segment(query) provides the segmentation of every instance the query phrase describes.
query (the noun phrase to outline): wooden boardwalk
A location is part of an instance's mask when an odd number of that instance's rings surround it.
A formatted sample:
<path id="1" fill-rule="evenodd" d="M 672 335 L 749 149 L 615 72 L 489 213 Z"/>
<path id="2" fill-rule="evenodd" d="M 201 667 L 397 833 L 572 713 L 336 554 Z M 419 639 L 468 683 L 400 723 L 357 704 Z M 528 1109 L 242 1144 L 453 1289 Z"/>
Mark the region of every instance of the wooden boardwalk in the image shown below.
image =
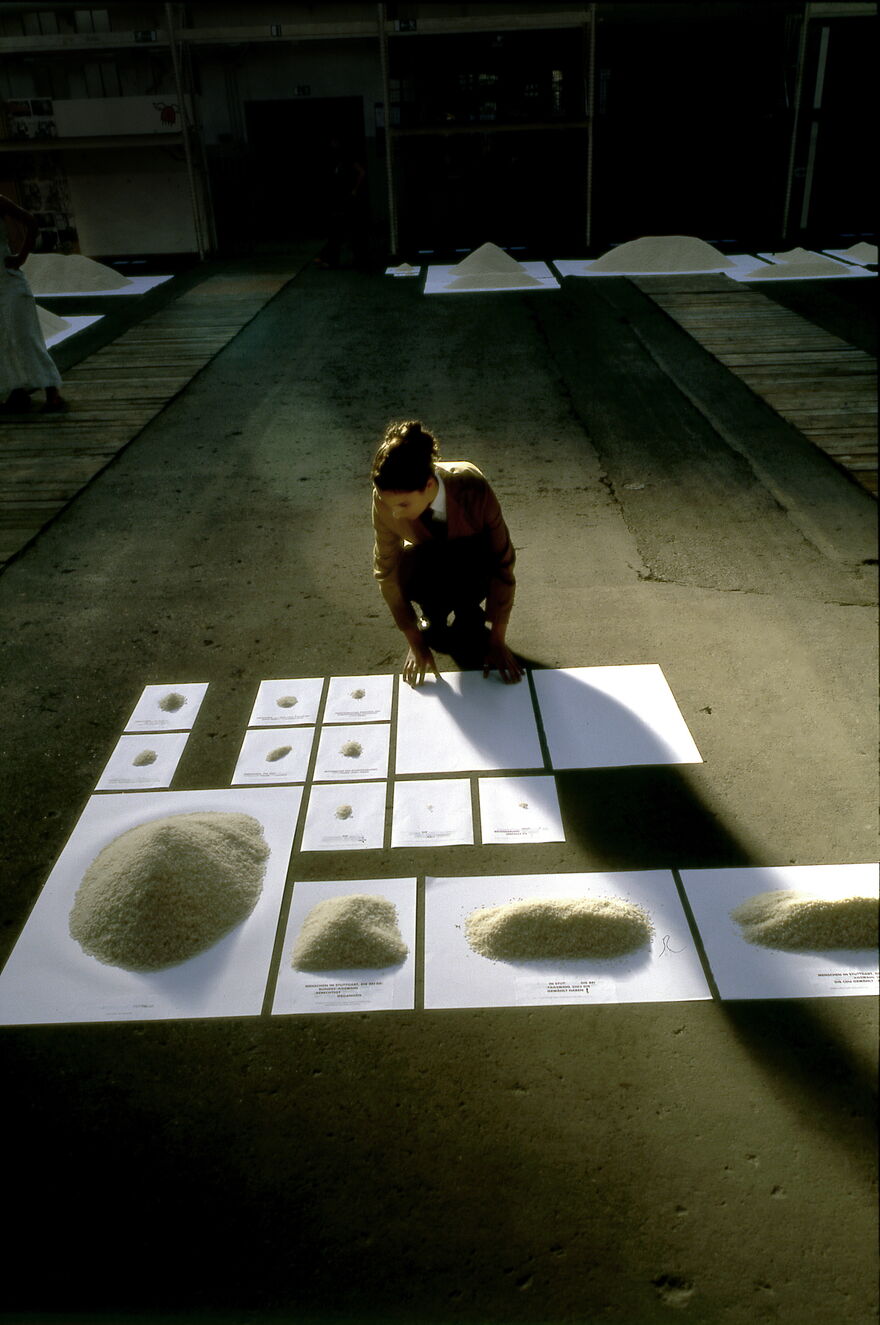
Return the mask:
<path id="1" fill-rule="evenodd" d="M 763 293 L 735 283 L 722 275 L 708 274 L 704 276 L 631 278 L 636 286 L 782 416 L 876 496 L 877 492 L 877 420 L 876 359 L 777 303 Z"/>
<path id="2" fill-rule="evenodd" d="M 63 391 L 72 408 L 64 415 L 43 415 L 37 408 L 28 416 L 0 416 L 0 565 L 5 564 L 40 532 L 192 379 L 229 342 L 302 267 L 301 263 L 269 273 L 228 272 L 212 276 L 124 333 L 65 373 Z"/>

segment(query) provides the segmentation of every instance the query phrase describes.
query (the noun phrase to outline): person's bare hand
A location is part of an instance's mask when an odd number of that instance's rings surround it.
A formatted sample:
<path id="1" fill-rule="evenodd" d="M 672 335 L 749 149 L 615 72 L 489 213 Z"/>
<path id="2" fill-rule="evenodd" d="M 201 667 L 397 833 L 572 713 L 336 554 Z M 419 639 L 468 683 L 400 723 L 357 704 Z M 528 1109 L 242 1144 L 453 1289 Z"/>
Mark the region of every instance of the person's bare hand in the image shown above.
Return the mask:
<path id="1" fill-rule="evenodd" d="M 504 643 L 490 642 L 484 660 L 483 675 L 485 679 L 493 669 L 497 669 L 501 679 L 505 684 L 518 683 L 522 678 L 523 672 L 519 663 L 513 654 Z"/>
<path id="2" fill-rule="evenodd" d="M 410 644 L 404 664 L 402 675 L 405 682 L 413 687 L 423 684 L 427 671 L 438 675 L 436 664 L 431 650 L 425 645 Z"/>

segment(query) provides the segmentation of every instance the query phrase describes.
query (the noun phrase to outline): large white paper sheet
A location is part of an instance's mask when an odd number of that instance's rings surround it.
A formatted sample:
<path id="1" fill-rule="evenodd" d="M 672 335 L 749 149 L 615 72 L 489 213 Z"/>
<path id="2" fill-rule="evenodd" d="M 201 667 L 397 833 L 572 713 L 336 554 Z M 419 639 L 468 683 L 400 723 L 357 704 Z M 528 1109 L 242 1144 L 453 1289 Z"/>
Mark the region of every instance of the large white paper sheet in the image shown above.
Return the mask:
<path id="1" fill-rule="evenodd" d="M 380 849 L 384 847 L 387 786 L 385 782 L 367 782 L 363 783 L 318 785 L 311 787 L 301 847 L 302 851 L 322 850 L 335 851 L 366 849 Z"/>
<path id="2" fill-rule="evenodd" d="M 416 882 L 413 877 L 363 880 L 297 882 L 294 889 L 273 1005 L 273 1013 L 311 1013 L 403 1009 L 413 1009 L 415 994 Z M 311 908 L 324 899 L 358 893 L 378 894 L 392 902 L 397 909 L 400 932 L 410 952 L 403 963 L 395 967 L 345 969 L 311 972 L 296 971 L 291 965 L 292 951 L 302 925 Z"/>
<path id="3" fill-rule="evenodd" d="M 429 676 L 421 687 L 400 686 L 396 748 L 396 773 L 401 774 L 453 773 L 496 770 L 542 768 L 544 764 L 528 685 L 526 681 L 507 686 L 493 673 L 486 679 L 480 671 L 440 673 L 439 677 Z"/>
<path id="4" fill-rule="evenodd" d="M 762 999 L 796 997 L 832 997 L 878 993 L 878 964 L 876 952 L 838 950 L 821 953 L 790 953 L 754 945 L 744 940 L 740 926 L 729 913 L 754 895 L 780 888 L 821 892 L 823 896 L 878 896 L 878 868 L 876 864 L 848 864 L 844 865 L 758 867 L 681 871 L 681 878 L 721 997 L 731 999 Z"/>
<path id="5" fill-rule="evenodd" d="M 851 250 L 847 249 L 829 249 L 823 250 L 823 253 L 829 256 L 840 259 L 851 265 L 861 268 L 865 268 L 871 265 L 877 265 L 878 260 L 877 255 L 877 246 L 873 245 L 874 251 L 872 255 L 863 257 L 857 257 L 852 254 Z M 876 275 L 876 272 L 871 272 L 872 275 Z"/>
<path id="6" fill-rule="evenodd" d="M 660 667 L 656 664 L 537 670 L 532 673 L 553 769 L 606 767 L 703 762 Z"/>
<path id="7" fill-rule="evenodd" d="M 209 683 L 183 683 L 164 685 L 153 684 L 146 686 L 125 727 L 125 731 L 187 731 L 192 729 Z"/>
<path id="8" fill-rule="evenodd" d="M 139 276 L 127 277 L 128 285 L 112 289 L 86 290 L 54 290 L 45 287 L 45 282 L 38 279 L 32 281 L 33 293 L 38 297 L 58 299 L 63 298 L 88 298 L 141 295 L 172 279 L 173 275 L 157 275 L 153 276 Z"/>
<path id="9" fill-rule="evenodd" d="M 314 725 L 318 719 L 324 684 L 324 678 L 267 680 L 260 683 L 248 727 L 272 726 Z"/>
<path id="10" fill-rule="evenodd" d="M 306 780 L 315 731 L 314 727 L 292 727 L 288 728 L 269 728 L 249 730 L 245 735 L 232 780 L 233 785 L 251 784 L 262 785 L 300 783 Z"/>
<path id="11" fill-rule="evenodd" d="M 313 776 L 314 781 L 349 781 L 372 780 L 387 777 L 390 745 L 390 726 L 386 723 L 327 727 L 321 731 Z"/>
<path id="12" fill-rule="evenodd" d="M 96 785 L 96 790 L 103 791 L 165 788 L 169 787 L 186 744 L 189 738 L 189 732 L 122 735 Z"/>
<path id="13" fill-rule="evenodd" d="M 711 996 L 673 878 L 667 870 L 600 874 L 583 873 L 431 878 L 426 879 L 424 1004 L 426 1008 L 478 1007 L 581 1003 L 612 1003 L 701 1000 Z M 532 898 L 589 897 L 616 897 L 639 904 L 651 915 L 655 933 L 650 947 L 630 956 L 613 960 L 506 962 L 488 960 L 471 949 L 465 937 L 465 918 L 474 909 Z"/>
<path id="14" fill-rule="evenodd" d="M 773 268 L 772 280 L 794 279 L 803 280 L 832 279 L 875 275 L 866 268 L 843 262 L 837 263 L 838 271 L 831 270 L 817 272 L 811 271 L 808 264 L 787 262 L 768 252 L 747 260 L 738 260 L 736 268 L 724 273 L 736 281 L 746 283 L 757 274 L 761 280 L 772 279 L 767 273 Z M 823 254 L 815 253 L 816 262 L 832 262 Z"/>
<path id="15" fill-rule="evenodd" d="M 391 716 L 394 677 L 390 675 L 375 676 L 334 677 L 330 679 L 323 717 L 323 723 L 345 723 L 389 721 Z"/>
<path id="16" fill-rule="evenodd" d="M 54 347 L 102 319 L 102 315 L 84 316 L 86 315 L 72 316 L 68 314 L 64 316 L 67 325 L 45 337 L 45 343 L 48 348 Z"/>
<path id="17" fill-rule="evenodd" d="M 565 840 L 555 780 L 550 774 L 510 778 L 504 777 L 482 778 L 478 779 L 481 832 L 482 844 L 495 844 L 559 842 Z"/>
<path id="18" fill-rule="evenodd" d="M 0 979 L 0 1024 L 92 1022 L 256 1015 L 261 1011 L 302 792 L 300 787 L 108 794 L 91 798 L 45 885 Z M 152 973 L 136 973 L 103 964 L 86 954 L 68 932 L 69 911 L 85 870 L 100 851 L 123 832 L 152 819 L 199 811 L 230 811 L 248 814 L 259 820 L 270 848 L 262 894 L 251 916 L 212 948 L 180 965 Z"/>
<path id="19" fill-rule="evenodd" d="M 472 845 L 474 841 L 471 786 L 469 778 L 398 781 L 394 785 L 391 847 L 467 845 Z"/>
<path id="20" fill-rule="evenodd" d="M 428 266 L 423 294 L 467 294 L 497 292 L 508 292 L 512 290 L 533 291 L 559 289 L 559 284 L 546 263 L 539 261 L 526 261 L 519 263 L 525 274 L 539 281 L 538 285 L 525 281 L 521 284 L 498 284 L 496 288 L 490 284 L 475 286 L 469 290 L 451 289 L 450 286 L 467 273 L 457 270 L 457 264 L 436 264 Z"/>

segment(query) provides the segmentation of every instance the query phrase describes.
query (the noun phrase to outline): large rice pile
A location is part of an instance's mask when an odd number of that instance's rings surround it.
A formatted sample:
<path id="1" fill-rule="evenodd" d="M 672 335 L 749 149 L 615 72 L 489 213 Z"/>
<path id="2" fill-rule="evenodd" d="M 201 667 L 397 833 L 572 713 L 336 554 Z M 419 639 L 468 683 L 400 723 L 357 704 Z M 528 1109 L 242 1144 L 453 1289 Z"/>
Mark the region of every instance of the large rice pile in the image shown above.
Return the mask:
<path id="1" fill-rule="evenodd" d="M 705 241 L 689 236 L 674 235 L 670 236 L 646 236 L 617 246 L 587 266 L 589 272 L 618 272 L 641 274 L 710 271 L 734 267 L 734 263 Z"/>
<path id="2" fill-rule="evenodd" d="M 246 814 L 234 812 L 197 812 L 166 817 L 141 824 L 120 835 L 98 854 L 84 874 L 70 914 L 70 933 L 87 953 L 103 963 L 135 971 L 155 971 L 181 963 L 212 946 L 250 915 L 261 893 L 266 862 L 270 852 L 258 820 Z"/>
<path id="3" fill-rule="evenodd" d="M 385 967 L 401 963 L 409 951 L 399 930 L 396 906 L 384 896 L 373 894 L 351 894 L 326 899 L 316 904 L 306 916 L 295 943 L 291 965 L 300 971 L 313 971 Z"/>
<path id="4" fill-rule="evenodd" d="M 842 898 L 815 897 L 795 890 L 775 890 L 752 896 L 729 914 L 741 926 L 743 938 L 749 943 L 778 950 L 795 952 L 837 949 L 873 949 L 878 945 L 878 902 L 876 898 L 857 896 Z"/>
<path id="5" fill-rule="evenodd" d="M 35 293 L 40 294 L 85 292 L 121 289 L 132 284 L 131 280 L 113 269 L 80 254 L 67 255 L 54 253 L 32 254 L 24 262 L 22 269 Z"/>
<path id="6" fill-rule="evenodd" d="M 592 958 L 616 959 L 636 951 L 649 941 L 654 928 L 647 913 L 638 905 L 620 899 L 588 897 L 584 898 L 535 898 L 473 911 L 465 919 L 465 934 L 470 947 L 480 955 L 496 960 L 574 960 Z"/>

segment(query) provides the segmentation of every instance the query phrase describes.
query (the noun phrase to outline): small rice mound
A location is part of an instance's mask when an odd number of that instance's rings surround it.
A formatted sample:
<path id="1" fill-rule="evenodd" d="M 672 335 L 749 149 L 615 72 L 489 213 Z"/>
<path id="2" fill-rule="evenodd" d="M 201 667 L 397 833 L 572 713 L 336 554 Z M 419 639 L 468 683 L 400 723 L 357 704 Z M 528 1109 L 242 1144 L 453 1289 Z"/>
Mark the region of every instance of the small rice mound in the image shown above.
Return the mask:
<path id="1" fill-rule="evenodd" d="M 247 814 L 234 812 L 198 812 L 171 816 L 140 824 L 117 837 L 96 856 L 83 876 L 69 918 L 70 934 L 86 952 L 102 963 L 137 972 L 155 971 L 179 964 L 208 949 L 249 916 L 261 894 L 269 848 L 259 821 Z"/>
<path id="2" fill-rule="evenodd" d="M 606 959 L 616 959 L 635 952 L 650 940 L 653 928 L 648 914 L 638 905 L 617 898 L 534 898 L 499 906 L 477 909 L 465 918 L 465 936 L 471 948 L 481 956 L 500 961 Z"/>
<path id="3" fill-rule="evenodd" d="M 473 276 L 480 276 L 489 273 L 524 274 L 524 270 L 520 263 L 502 249 L 491 243 L 485 243 L 470 254 L 455 266 L 453 270 L 462 274 L 466 273 Z"/>
<path id="4" fill-rule="evenodd" d="M 291 963 L 299 971 L 318 971 L 365 968 L 380 968 L 400 964 L 409 952 L 400 932 L 396 908 L 392 902 L 383 896 L 374 894 L 351 894 L 326 899 L 316 904 L 306 916 L 294 946 Z"/>
<path id="5" fill-rule="evenodd" d="M 749 943 L 782 951 L 803 952 L 843 949 L 847 950 L 876 949 L 878 942 L 878 900 L 870 897 L 826 898 L 811 896 L 795 890 L 775 890 L 752 896 L 729 914 L 741 926 L 743 938 Z"/>

